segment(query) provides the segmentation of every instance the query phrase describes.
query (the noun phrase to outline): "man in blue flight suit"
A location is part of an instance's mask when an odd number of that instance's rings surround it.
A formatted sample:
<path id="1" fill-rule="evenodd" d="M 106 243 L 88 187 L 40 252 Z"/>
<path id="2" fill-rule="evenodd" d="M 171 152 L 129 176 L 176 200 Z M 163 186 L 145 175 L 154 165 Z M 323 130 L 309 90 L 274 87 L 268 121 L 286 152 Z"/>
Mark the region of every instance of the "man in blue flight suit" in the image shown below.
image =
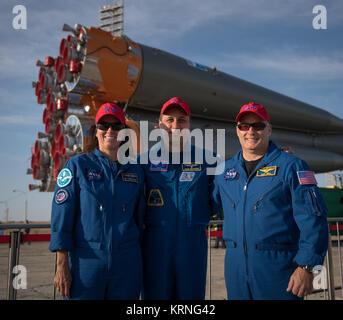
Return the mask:
<path id="1" fill-rule="evenodd" d="M 178 98 L 172 98 L 162 106 L 159 122 L 159 128 L 167 130 L 169 141 L 169 152 L 167 161 L 156 162 L 150 159 L 148 164 L 143 166 L 146 176 L 147 211 L 144 222 L 145 228 L 143 232 L 143 299 L 160 299 L 164 300 L 175 299 L 204 299 L 205 295 L 207 260 L 207 246 L 206 227 L 210 218 L 209 188 L 214 176 L 207 175 L 206 164 L 195 161 L 195 146 L 190 147 L 191 163 L 185 164 L 183 160 L 187 161 L 185 153 L 185 144 L 190 141 L 181 141 L 179 146 L 172 143 L 179 130 L 190 128 L 190 110 L 188 104 Z M 179 154 L 181 163 L 172 163 L 172 152 Z M 163 152 L 164 144 L 160 144 L 159 155 Z"/>
<path id="2" fill-rule="evenodd" d="M 57 184 L 52 205 L 51 234 L 50 251 L 57 251 L 57 269 L 54 281 L 55 285 L 64 297 L 75 299 L 138 299 L 141 290 L 142 272 L 141 250 L 139 238 L 145 209 L 144 186 L 144 174 L 140 166 L 131 164 L 121 165 L 117 160 L 117 153 L 120 143 L 117 139 L 118 131 L 125 127 L 125 118 L 121 109 L 116 105 L 108 103 L 101 106 L 96 117 L 93 138 L 97 146 L 93 152 L 75 156 L 69 159 L 57 178 Z"/>
<path id="3" fill-rule="evenodd" d="M 213 192 L 215 203 L 224 210 L 224 222 L 223 237 L 226 242 L 225 275 L 228 299 L 299 299 L 311 293 L 313 277 L 311 272 L 313 267 L 322 264 L 326 253 L 328 242 L 328 229 L 326 217 L 326 207 L 319 190 L 313 173 L 306 163 L 293 155 L 282 151 L 270 140 L 271 126 L 268 114 L 263 106 L 255 103 L 250 103 L 243 106 L 236 118 L 237 127 L 236 131 L 242 148 L 234 157 L 224 162 L 225 168 L 222 174 L 215 176 Z"/>

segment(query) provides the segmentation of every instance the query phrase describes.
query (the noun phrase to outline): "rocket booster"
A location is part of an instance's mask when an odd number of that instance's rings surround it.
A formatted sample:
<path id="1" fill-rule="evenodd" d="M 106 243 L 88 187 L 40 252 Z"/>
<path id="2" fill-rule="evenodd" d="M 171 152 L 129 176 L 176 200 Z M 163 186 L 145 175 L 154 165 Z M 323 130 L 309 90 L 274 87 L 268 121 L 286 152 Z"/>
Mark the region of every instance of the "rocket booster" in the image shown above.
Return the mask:
<path id="1" fill-rule="evenodd" d="M 127 118 L 127 124 L 137 132 L 139 131 L 134 121 L 149 120 L 156 124 L 162 104 L 173 96 L 178 96 L 190 105 L 192 116 L 192 126 L 199 128 L 222 128 L 226 130 L 226 157 L 232 156 L 239 148 L 234 126 L 234 120 L 241 106 L 252 101 L 265 105 L 270 116 L 273 127 L 272 139 L 278 144 L 291 146 L 299 157 L 307 161 L 314 171 L 321 172 L 343 169 L 343 120 L 321 109 L 222 72 L 161 50 L 139 44 L 126 37 L 113 37 L 110 33 L 97 28 L 76 25 L 72 27 L 64 24 L 63 29 L 71 34 L 61 40 L 57 58 L 46 57 L 44 62 L 38 60 L 39 74 L 38 81 L 32 83 L 39 104 L 45 105 L 42 120 L 45 127 L 45 133 L 39 133 L 37 142 L 32 150 L 31 169 L 34 179 L 41 180 L 40 191 L 53 191 L 56 176 L 68 157 L 81 152 L 88 137 L 87 130 L 93 122 L 97 110 L 104 102 L 115 102 L 122 106 Z"/>
<path id="2" fill-rule="evenodd" d="M 274 127 L 307 132 L 343 133 L 343 120 L 338 118 L 326 111 L 235 77 L 227 74 L 171 54 L 160 50 L 141 45 L 142 54 L 144 58 L 143 71 L 137 90 L 130 100 L 130 104 L 142 107 L 150 107 L 157 111 L 163 102 L 176 94 L 189 103 L 193 116 L 221 121 L 233 122 L 241 106 L 251 101 L 257 102 L 266 106 Z"/>

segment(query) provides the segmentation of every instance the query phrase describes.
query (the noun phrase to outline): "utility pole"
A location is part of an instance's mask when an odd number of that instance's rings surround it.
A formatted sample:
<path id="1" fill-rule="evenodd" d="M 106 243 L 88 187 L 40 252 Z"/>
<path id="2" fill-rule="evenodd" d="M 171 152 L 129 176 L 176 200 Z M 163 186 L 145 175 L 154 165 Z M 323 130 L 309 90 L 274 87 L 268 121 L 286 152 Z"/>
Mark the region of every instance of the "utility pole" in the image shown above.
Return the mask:
<path id="1" fill-rule="evenodd" d="M 7 224 L 9 215 L 8 201 L 6 200 L 2 200 L 4 201 L 0 201 L 0 203 L 4 204 L 5 209 L 4 210 L 4 222 L 6 222 Z"/>
<path id="2" fill-rule="evenodd" d="M 25 202 L 24 206 L 25 204 L 24 215 L 24 223 L 27 224 L 28 222 L 27 215 L 28 217 L 28 205 L 27 192 L 16 189 L 15 189 L 11 192 L 16 192 L 24 194 L 25 198 Z"/>

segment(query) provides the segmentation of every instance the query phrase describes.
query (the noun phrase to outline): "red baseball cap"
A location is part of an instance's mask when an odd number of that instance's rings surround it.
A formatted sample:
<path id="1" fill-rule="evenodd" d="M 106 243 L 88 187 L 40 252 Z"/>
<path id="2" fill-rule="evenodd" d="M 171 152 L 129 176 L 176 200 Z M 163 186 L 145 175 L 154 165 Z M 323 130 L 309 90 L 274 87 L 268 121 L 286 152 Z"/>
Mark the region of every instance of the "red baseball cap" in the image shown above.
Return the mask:
<path id="1" fill-rule="evenodd" d="M 250 112 L 254 113 L 258 116 L 264 121 L 270 122 L 270 119 L 268 114 L 264 106 L 253 102 L 249 102 L 251 103 L 242 106 L 235 120 L 236 124 L 242 116 Z"/>
<path id="2" fill-rule="evenodd" d="M 99 124 L 98 123 L 102 117 L 108 115 L 112 115 L 117 118 L 120 122 L 120 123 L 125 124 L 125 117 L 123 112 L 121 108 L 115 104 L 111 103 L 105 103 L 98 109 L 95 120 L 95 124 Z"/>
<path id="3" fill-rule="evenodd" d="M 187 103 L 180 99 L 181 98 L 175 97 L 173 98 L 172 98 L 165 103 L 164 104 L 161 110 L 160 114 L 165 114 L 163 113 L 167 110 L 166 109 L 172 106 L 177 106 L 181 108 L 187 115 L 188 116 L 190 116 L 190 109 Z"/>

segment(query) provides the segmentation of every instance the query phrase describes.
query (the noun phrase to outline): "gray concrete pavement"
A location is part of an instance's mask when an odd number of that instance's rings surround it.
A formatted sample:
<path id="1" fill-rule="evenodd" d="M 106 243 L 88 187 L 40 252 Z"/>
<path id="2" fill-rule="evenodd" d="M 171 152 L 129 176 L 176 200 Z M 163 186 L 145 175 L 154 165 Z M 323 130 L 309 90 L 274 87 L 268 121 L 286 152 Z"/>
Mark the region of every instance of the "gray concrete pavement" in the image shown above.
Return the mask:
<path id="1" fill-rule="evenodd" d="M 53 299 L 53 280 L 55 264 L 55 254 L 48 251 L 48 242 L 33 242 L 30 244 L 21 244 L 19 264 L 25 266 L 27 273 L 27 289 L 18 290 L 17 295 L 17 299 L 24 300 L 46 300 Z M 221 248 L 213 248 L 214 240 L 211 241 L 212 247 L 210 253 L 209 251 L 206 299 L 218 300 L 222 300 L 226 299 L 226 292 L 224 276 L 224 263 L 225 249 Z M 7 299 L 8 255 L 9 249 L 8 244 L 0 244 L 0 300 Z M 334 246 L 333 254 L 335 281 L 335 285 L 339 286 L 341 282 L 338 260 L 338 249 Z M 309 297 L 308 300 L 317 299 L 324 299 L 324 293 L 318 293 Z M 337 299 L 342 299 L 342 290 L 336 290 L 336 295 Z M 61 298 L 57 293 L 57 300 Z"/>

